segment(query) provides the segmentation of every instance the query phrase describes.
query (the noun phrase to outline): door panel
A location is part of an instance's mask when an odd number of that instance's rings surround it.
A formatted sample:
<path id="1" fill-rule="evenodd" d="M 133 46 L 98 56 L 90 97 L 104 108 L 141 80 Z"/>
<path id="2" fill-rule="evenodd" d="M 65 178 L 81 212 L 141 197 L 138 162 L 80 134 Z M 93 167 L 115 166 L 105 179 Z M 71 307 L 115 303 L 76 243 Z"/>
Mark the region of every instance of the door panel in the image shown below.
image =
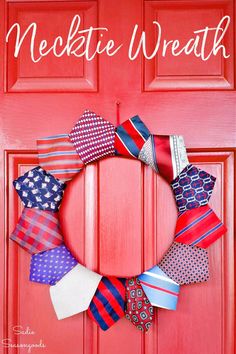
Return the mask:
<path id="1" fill-rule="evenodd" d="M 200 1 L 197 5 L 191 1 L 156 1 L 126 0 L 72 1 L 0 1 L 0 13 L 4 15 L 4 21 L 0 22 L 0 52 L 5 59 L 0 62 L 0 128 L 1 149 L 0 170 L 0 206 L 2 213 L 0 224 L 2 234 L 0 252 L 0 278 L 3 295 L 1 299 L 3 328 L 2 338 L 11 338 L 14 343 L 38 343 L 41 338 L 46 345 L 45 349 L 33 349 L 32 353 L 108 354 L 112 353 L 135 354 L 234 354 L 234 282 L 234 240 L 233 235 L 234 199 L 234 157 L 236 136 L 235 117 L 235 93 L 233 57 L 223 64 L 218 57 L 204 64 L 189 56 L 186 66 L 180 68 L 180 61 L 169 57 L 147 62 L 140 56 L 134 61 L 128 60 L 127 53 L 130 38 L 135 24 L 139 24 L 139 30 L 147 28 L 153 19 L 158 19 L 166 29 L 168 36 L 182 36 L 178 28 L 172 26 L 173 19 L 184 21 L 186 15 L 190 21 L 183 24 L 189 32 L 198 25 L 216 24 L 221 14 L 232 14 L 233 1 Z M 39 137 L 68 132 L 86 107 L 93 110 L 116 125 L 138 113 L 153 134 L 183 134 L 191 162 L 215 175 L 218 180 L 209 204 L 226 224 L 229 232 L 209 248 L 210 262 L 210 279 L 207 283 L 181 287 L 177 311 L 157 310 L 154 324 L 147 335 L 142 335 L 126 319 L 122 319 L 107 332 L 100 331 L 85 313 L 61 321 L 57 320 L 50 300 L 48 287 L 28 281 L 30 256 L 8 239 L 23 207 L 12 186 L 12 180 L 37 164 L 36 145 L 35 140 Z M 177 212 L 170 186 L 149 168 L 136 161 L 120 158 L 110 158 L 90 165 L 68 185 L 60 212 L 62 228 L 66 243 L 80 262 L 93 270 L 110 275 L 125 276 L 137 274 L 158 262 L 173 240 Z M 101 55 L 97 61 L 88 62 L 73 58 L 62 58 L 58 61 L 50 57 L 44 58 L 40 64 L 32 64 L 24 46 L 21 60 L 12 60 L 12 43 L 8 48 L 3 46 L 6 29 L 18 18 L 25 26 L 33 21 L 39 22 L 39 35 L 44 37 L 46 32 L 58 33 L 58 25 L 64 37 L 69 21 L 75 13 L 82 14 L 82 25 L 86 27 L 91 23 L 110 28 L 105 37 L 124 44 L 123 49 L 111 58 Z M 36 332 L 33 336 L 14 335 L 12 328 L 16 325 L 28 326 Z M 227 46 L 232 52 L 234 23 L 233 16 L 227 39 Z M 7 354 L 28 352 L 26 348 L 4 350 L 0 344 L 0 352 Z M 116 114 L 118 100 L 120 116 Z"/>

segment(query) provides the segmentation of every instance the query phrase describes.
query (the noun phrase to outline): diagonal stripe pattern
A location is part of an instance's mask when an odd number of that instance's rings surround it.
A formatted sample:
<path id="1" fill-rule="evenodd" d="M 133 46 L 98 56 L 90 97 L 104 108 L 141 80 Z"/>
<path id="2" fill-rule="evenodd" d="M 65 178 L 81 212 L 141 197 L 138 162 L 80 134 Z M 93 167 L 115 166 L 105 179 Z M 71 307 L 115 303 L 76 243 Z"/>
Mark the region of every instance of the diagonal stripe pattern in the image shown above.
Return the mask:
<path id="1" fill-rule="evenodd" d="M 176 135 L 150 135 L 148 139 L 143 146 L 139 154 L 139 159 L 145 163 L 153 168 L 155 172 L 159 172 L 163 178 L 164 178 L 170 183 L 173 179 L 177 177 L 182 170 L 189 164 L 186 150 L 183 137 Z"/>
<path id="2" fill-rule="evenodd" d="M 174 242 L 169 249 L 158 265 L 159 268 L 167 274 L 170 278 L 176 282 L 181 285 L 202 282 L 206 282 L 209 278 L 209 266 L 208 253 L 205 249 L 175 242 Z"/>
<path id="3" fill-rule="evenodd" d="M 127 120 L 116 128 L 115 141 L 115 154 L 125 156 L 131 158 L 138 158 L 141 149 L 148 138 L 150 134 L 148 129 L 138 116 L 135 116 L 128 120 Z"/>
<path id="4" fill-rule="evenodd" d="M 207 205 L 201 207 L 185 211 L 179 214 L 178 216 L 175 233 L 175 241 L 193 246 L 196 246 L 204 248 L 208 247 L 219 238 L 228 230 L 226 228 L 223 224 L 212 209 Z"/>
<path id="5" fill-rule="evenodd" d="M 21 247 L 27 251 L 32 254 L 37 253 L 54 248 L 58 246 L 62 243 L 63 237 L 60 231 L 59 224 L 58 213 L 51 212 L 33 208 L 24 208 L 22 213 L 15 228 L 10 237 L 10 239 L 18 243 Z"/>
<path id="6" fill-rule="evenodd" d="M 178 298 L 180 288 L 178 284 L 165 274 L 158 266 L 155 266 L 138 276 L 138 280 L 139 279 L 144 291 L 146 294 L 151 304 L 155 306 L 172 310 L 176 309 Z"/>
<path id="7" fill-rule="evenodd" d="M 68 134 L 58 134 L 60 135 L 51 136 L 43 138 L 37 140 L 37 145 L 39 164 L 42 167 L 48 172 L 57 178 L 63 181 L 68 181 L 72 179 L 77 173 L 81 171 L 84 165 L 69 138 Z"/>
<path id="8" fill-rule="evenodd" d="M 125 304 L 125 285 L 126 279 L 122 278 L 110 277 L 103 277 L 100 282 L 97 289 L 95 294 L 91 302 L 88 310 L 88 314 L 90 318 L 94 320 L 104 331 L 111 327 L 117 321 L 124 316 Z"/>

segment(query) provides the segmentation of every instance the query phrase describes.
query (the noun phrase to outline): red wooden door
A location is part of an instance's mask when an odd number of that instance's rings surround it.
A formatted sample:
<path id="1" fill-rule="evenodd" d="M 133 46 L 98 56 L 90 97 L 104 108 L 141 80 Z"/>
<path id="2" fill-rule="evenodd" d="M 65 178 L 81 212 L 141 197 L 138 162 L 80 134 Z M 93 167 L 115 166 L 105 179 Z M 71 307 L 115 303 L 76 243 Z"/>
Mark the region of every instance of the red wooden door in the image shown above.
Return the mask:
<path id="1" fill-rule="evenodd" d="M 235 68 L 233 59 L 235 27 L 233 12 L 234 0 L 171 1 L 129 0 L 69 1 L 1 0 L 0 43 L 1 70 L 0 117 L 1 127 L 0 194 L 1 258 L 1 340 L 9 338 L 12 344 L 40 343 L 40 338 L 47 348 L 33 348 L 32 353 L 65 354 L 174 354 L 234 354 L 234 253 L 233 222 L 235 122 Z M 48 287 L 28 281 L 30 255 L 8 240 L 21 210 L 21 205 L 12 187 L 12 180 L 37 164 L 35 139 L 39 137 L 68 132 L 85 108 L 89 108 L 117 125 L 116 101 L 120 101 L 120 120 L 124 121 L 137 113 L 153 133 L 164 134 L 180 134 L 184 136 L 191 161 L 217 177 L 217 183 L 210 204 L 227 225 L 228 233 L 209 248 L 211 277 L 208 283 L 182 287 L 177 311 L 158 310 L 155 323 L 147 335 L 142 335 L 127 320 L 122 319 L 107 332 L 102 332 L 84 313 L 61 321 L 57 320 L 50 300 Z M 124 276 L 136 274 L 158 262 L 172 241 L 177 213 L 171 190 L 165 181 L 139 162 L 120 158 L 111 158 L 90 165 L 68 186 L 60 213 L 63 230 L 67 244 L 74 249 L 79 261 L 89 268 L 104 274 Z M 29 53 L 30 37 L 26 38 L 18 59 L 13 58 L 14 34 L 10 38 L 8 47 L 3 44 L 6 32 L 14 22 L 18 22 L 25 30 L 32 21 L 37 23 L 36 45 L 45 37 L 51 44 L 56 35 L 66 36 L 70 22 L 75 14 L 81 14 L 83 28 L 102 26 L 109 28 L 109 32 L 102 37 L 125 45 L 113 58 L 102 54 L 98 60 L 88 61 L 73 57 L 56 58 L 50 54 L 37 63 L 31 61 Z M 221 53 L 204 62 L 191 55 L 174 57 L 169 54 L 164 58 L 159 56 L 152 60 L 142 60 L 141 54 L 132 62 L 127 57 L 128 46 L 134 25 L 147 29 L 147 45 L 151 49 L 155 36 L 152 21 L 157 19 L 162 25 L 164 38 L 185 40 L 196 30 L 206 26 L 215 27 L 224 14 L 231 16 L 231 24 L 225 38 L 225 44 L 230 55 L 229 59 L 222 58 Z M 2 341 L 0 347 L 3 353 L 27 353 L 27 348 L 4 348 Z M 13 329 L 17 325 L 35 332 L 31 334 L 18 334 Z"/>

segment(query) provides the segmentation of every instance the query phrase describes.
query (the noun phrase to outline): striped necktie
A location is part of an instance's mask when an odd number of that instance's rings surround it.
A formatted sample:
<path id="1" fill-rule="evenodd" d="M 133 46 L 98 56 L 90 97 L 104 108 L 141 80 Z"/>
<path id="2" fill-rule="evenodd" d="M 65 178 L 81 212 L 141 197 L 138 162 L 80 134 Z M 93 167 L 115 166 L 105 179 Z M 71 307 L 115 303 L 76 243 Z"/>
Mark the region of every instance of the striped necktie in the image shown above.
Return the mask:
<path id="1" fill-rule="evenodd" d="M 193 246 L 196 246 L 204 248 L 208 247 L 226 232 L 226 228 L 211 208 L 207 205 L 201 207 L 189 210 L 179 213 L 175 233 L 175 241 Z"/>
<path id="2" fill-rule="evenodd" d="M 115 154 L 124 156 L 130 158 L 138 158 L 139 153 L 150 134 L 148 129 L 138 116 L 135 116 L 128 120 L 127 120 L 116 128 L 115 141 Z"/>
<path id="3" fill-rule="evenodd" d="M 121 318 L 124 316 L 125 304 L 125 285 L 126 279 L 122 278 L 110 277 L 103 277 L 100 282 L 97 289 L 95 294 L 90 304 L 88 311 L 88 315 L 99 325 L 101 329 L 105 331 L 114 324 Z"/>
<path id="4" fill-rule="evenodd" d="M 151 304 L 154 306 L 160 307 L 172 310 L 175 310 L 176 308 L 180 288 L 178 284 L 166 275 L 158 266 L 155 266 L 138 276 L 138 280 L 139 279 L 144 291 L 146 294 Z"/>

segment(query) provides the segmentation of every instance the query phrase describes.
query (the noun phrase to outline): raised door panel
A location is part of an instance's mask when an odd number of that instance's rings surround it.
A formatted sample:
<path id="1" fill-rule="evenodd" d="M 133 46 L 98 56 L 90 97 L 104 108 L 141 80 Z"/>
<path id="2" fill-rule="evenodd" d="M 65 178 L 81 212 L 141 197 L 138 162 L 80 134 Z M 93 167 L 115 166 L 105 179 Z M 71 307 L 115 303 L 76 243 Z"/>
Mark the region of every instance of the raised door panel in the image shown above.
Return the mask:
<path id="1" fill-rule="evenodd" d="M 222 354 L 233 354 L 233 314 L 232 310 L 233 294 L 232 282 L 233 274 L 233 233 L 232 228 L 233 200 L 231 191 L 233 187 L 233 155 L 229 152 L 190 152 L 190 161 L 216 176 L 217 182 L 211 201 L 212 206 L 216 212 L 226 223 L 228 227 L 227 235 L 209 248 L 211 277 L 208 283 L 181 287 L 181 291 L 177 311 L 157 310 L 154 325 L 147 336 L 143 336 L 126 319 L 122 319 L 107 332 L 102 332 L 84 313 L 61 321 L 57 320 L 49 297 L 48 286 L 32 283 L 28 279 L 30 256 L 9 239 L 9 234 L 13 229 L 22 208 L 19 199 L 12 187 L 12 180 L 38 163 L 34 152 L 9 151 L 6 157 L 7 203 L 7 227 L 6 242 L 8 271 L 5 291 L 7 307 L 6 320 L 8 330 L 16 323 L 32 326 L 36 333 L 34 337 L 36 341 L 42 338 L 51 354 L 56 347 L 58 353 L 65 353 L 64 341 L 70 353 L 103 354 L 123 352 L 129 354 L 133 349 L 138 354 L 174 353 L 173 351 L 185 353 Z M 60 215 L 65 241 L 80 262 L 88 267 L 103 274 L 125 276 L 137 274 L 157 263 L 172 242 L 177 214 L 171 190 L 167 183 L 149 168 L 136 161 L 131 161 L 121 158 L 110 158 L 89 166 L 68 186 L 60 211 Z M 19 336 L 15 339 L 19 343 L 26 338 Z M 129 341 L 125 340 L 129 332 Z M 18 349 L 19 354 L 25 351 Z"/>

